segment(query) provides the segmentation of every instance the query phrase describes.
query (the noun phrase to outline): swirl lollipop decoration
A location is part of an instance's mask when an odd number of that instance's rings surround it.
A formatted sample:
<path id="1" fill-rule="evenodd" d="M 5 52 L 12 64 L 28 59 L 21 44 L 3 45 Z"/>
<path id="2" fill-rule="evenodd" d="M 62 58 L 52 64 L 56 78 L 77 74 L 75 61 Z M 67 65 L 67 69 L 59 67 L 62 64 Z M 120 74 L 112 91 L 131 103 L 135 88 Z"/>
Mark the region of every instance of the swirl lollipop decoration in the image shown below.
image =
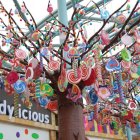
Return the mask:
<path id="1" fill-rule="evenodd" d="M 18 59 L 23 60 L 27 57 L 27 56 L 26 52 L 21 49 L 17 49 L 15 52 L 15 55 Z"/>
<path id="2" fill-rule="evenodd" d="M 13 67 L 17 67 L 19 64 L 19 59 L 17 58 L 13 58 L 15 59 L 10 60 L 10 62 L 12 66 Z"/>
<path id="3" fill-rule="evenodd" d="M 40 85 L 42 86 L 40 87 L 41 91 L 41 95 L 52 96 L 53 96 L 54 92 L 53 88 L 48 84 L 45 83 Z"/>
<path id="4" fill-rule="evenodd" d="M 100 15 L 101 13 L 101 18 L 106 20 L 107 19 L 109 18 L 109 14 L 108 9 L 107 11 L 104 7 L 102 10 L 101 8 Z"/>
<path id="5" fill-rule="evenodd" d="M 121 101 L 124 102 L 124 98 L 125 100 L 124 95 L 122 85 L 122 76 L 121 72 L 117 73 L 116 74 L 116 79 L 118 83 L 118 89 L 120 96 Z"/>
<path id="6" fill-rule="evenodd" d="M 24 92 L 26 88 L 26 83 L 24 81 L 20 80 L 18 80 L 15 84 L 14 82 L 13 88 L 14 86 L 14 91 L 15 89 L 16 93 L 20 94 Z"/>
<path id="7" fill-rule="evenodd" d="M 94 49 L 95 59 L 95 65 L 97 76 L 98 81 L 101 82 L 103 81 L 102 78 L 101 65 L 101 63 L 99 59 L 99 51 L 95 50 Z"/>

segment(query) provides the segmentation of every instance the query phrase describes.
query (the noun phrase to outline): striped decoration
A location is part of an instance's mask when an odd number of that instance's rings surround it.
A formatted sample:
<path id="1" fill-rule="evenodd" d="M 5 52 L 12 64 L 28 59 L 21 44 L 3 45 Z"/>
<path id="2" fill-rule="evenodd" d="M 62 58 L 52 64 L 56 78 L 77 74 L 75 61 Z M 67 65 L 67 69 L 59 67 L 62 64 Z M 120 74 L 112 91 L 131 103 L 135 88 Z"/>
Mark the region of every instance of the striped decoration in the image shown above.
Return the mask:
<path id="1" fill-rule="evenodd" d="M 78 76 L 77 72 L 78 64 L 78 59 L 74 59 L 72 66 L 74 71 L 74 75 L 76 79 Z"/>
<path id="2" fill-rule="evenodd" d="M 96 69 L 97 77 L 98 81 L 102 83 L 103 79 L 102 81 L 102 74 L 101 67 L 101 63 L 99 58 L 100 52 L 98 50 L 94 50 L 95 57 L 95 61 L 96 67 L 95 65 Z"/>
<path id="3" fill-rule="evenodd" d="M 41 81 L 42 80 L 38 79 L 36 80 L 35 81 L 36 87 L 35 88 L 36 92 L 35 93 L 37 98 L 38 98 L 42 95 L 40 95 L 40 89 Z"/>
<path id="4" fill-rule="evenodd" d="M 18 118 L 19 114 L 19 110 L 18 101 L 18 96 L 20 96 L 16 93 L 14 93 L 14 117 Z"/>
<path id="5" fill-rule="evenodd" d="M 120 98 L 121 100 L 123 104 L 125 100 L 124 96 L 124 92 L 122 86 L 122 76 L 120 70 L 119 73 L 116 73 L 116 77 L 118 84 L 118 89 L 120 96 Z"/>

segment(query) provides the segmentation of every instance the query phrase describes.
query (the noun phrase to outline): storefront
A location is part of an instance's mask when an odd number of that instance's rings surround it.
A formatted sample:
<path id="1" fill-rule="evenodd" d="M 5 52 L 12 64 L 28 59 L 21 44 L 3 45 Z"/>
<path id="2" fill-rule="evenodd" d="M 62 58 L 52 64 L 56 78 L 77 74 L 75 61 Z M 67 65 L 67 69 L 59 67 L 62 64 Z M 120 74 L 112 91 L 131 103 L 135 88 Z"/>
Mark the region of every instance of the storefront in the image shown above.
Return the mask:
<path id="1" fill-rule="evenodd" d="M 0 95 L 0 140 L 13 140 L 11 139 L 17 140 L 15 139 L 24 140 L 32 140 L 36 139 L 41 140 L 57 140 L 58 125 L 57 127 L 56 124 L 56 120 L 55 113 L 51 113 L 50 111 L 37 106 L 33 101 L 32 103 L 32 107 L 28 109 L 23 105 L 21 100 L 17 100 L 18 108 L 18 118 L 15 118 L 14 115 L 15 109 L 13 105 L 14 100 L 14 96 L 13 95 L 7 96 L 4 95 L 7 94 L 3 91 L 1 91 Z M 93 120 L 92 127 L 94 127 L 94 130 L 90 129 L 87 129 L 86 135 L 89 140 L 106 140 L 110 139 L 121 140 L 125 140 L 125 137 L 120 133 L 117 135 L 113 134 L 110 130 L 108 125 L 106 128 L 107 132 L 101 131 L 97 128 L 98 124 L 94 121 Z"/>

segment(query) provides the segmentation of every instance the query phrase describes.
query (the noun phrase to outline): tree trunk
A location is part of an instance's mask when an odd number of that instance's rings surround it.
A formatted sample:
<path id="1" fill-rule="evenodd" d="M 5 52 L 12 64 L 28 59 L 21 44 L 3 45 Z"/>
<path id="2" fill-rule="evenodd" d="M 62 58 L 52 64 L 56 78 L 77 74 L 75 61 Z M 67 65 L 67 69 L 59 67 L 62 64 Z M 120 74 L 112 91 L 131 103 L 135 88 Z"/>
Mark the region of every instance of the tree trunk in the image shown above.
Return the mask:
<path id="1" fill-rule="evenodd" d="M 66 98 L 64 93 L 57 98 L 59 98 L 58 101 L 59 108 L 58 109 L 58 117 L 59 133 L 59 140 L 85 140 L 85 134 L 84 123 L 83 110 L 82 103 L 82 99 L 79 99 L 76 104 L 70 100 L 69 100 Z"/>

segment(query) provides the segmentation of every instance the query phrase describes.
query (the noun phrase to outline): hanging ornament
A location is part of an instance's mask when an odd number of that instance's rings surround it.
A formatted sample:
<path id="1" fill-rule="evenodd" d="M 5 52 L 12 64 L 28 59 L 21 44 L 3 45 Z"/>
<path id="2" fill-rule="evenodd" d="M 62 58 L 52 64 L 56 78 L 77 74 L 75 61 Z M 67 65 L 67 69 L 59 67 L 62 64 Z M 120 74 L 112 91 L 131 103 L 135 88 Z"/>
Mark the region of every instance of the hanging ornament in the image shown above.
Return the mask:
<path id="1" fill-rule="evenodd" d="M 39 97 L 38 100 L 41 107 L 45 107 L 48 103 L 49 101 L 48 97 Z"/>
<path id="2" fill-rule="evenodd" d="M 105 66 L 106 70 L 110 72 L 112 71 L 116 71 L 121 69 L 121 66 L 116 58 L 110 58 L 107 62 Z"/>
<path id="3" fill-rule="evenodd" d="M 25 51 L 21 49 L 16 49 L 15 54 L 15 55 L 18 59 L 23 60 L 27 57 L 27 55 Z"/>
<path id="4" fill-rule="evenodd" d="M 58 87 L 60 92 L 64 92 L 66 89 L 68 85 L 68 81 L 67 76 L 66 68 L 65 64 L 62 64 L 61 73 L 58 79 Z"/>
<path id="5" fill-rule="evenodd" d="M 36 68 L 33 69 L 34 75 L 33 74 L 33 79 L 38 79 L 41 75 L 43 70 L 40 66 L 40 64 L 38 64 Z"/>
<path id="6" fill-rule="evenodd" d="M 26 83 L 24 81 L 20 80 L 17 80 L 19 81 L 15 81 L 17 82 L 13 84 L 14 89 L 16 92 L 16 93 L 20 94 L 24 92 L 26 88 Z"/>
<path id="7" fill-rule="evenodd" d="M 38 41 L 40 38 L 40 33 L 37 29 L 31 36 L 32 41 Z"/>
<path id="8" fill-rule="evenodd" d="M 28 67 L 25 73 L 25 78 L 27 81 L 33 79 L 34 73 L 33 68 L 32 67 Z"/>
<path id="9" fill-rule="evenodd" d="M 69 83 L 74 84 L 78 84 L 81 80 L 82 77 L 81 70 L 79 67 L 77 70 L 77 77 L 75 77 L 75 73 L 74 70 L 68 70 L 67 73 L 67 78 Z"/>
<path id="10" fill-rule="evenodd" d="M 6 80 L 5 82 L 5 86 L 4 91 L 9 95 L 13 95 L 15 92 L 11 84 L 9 84 Z"/>
<path id="11" fill-rule="evenodd" d="M 98 101 L 98 97 L 95 92 L 93 88 L 89 91 L 88 95 L 90 102 L 92 105 L 96 105 Z"/>
<path id="12" fill-rule="evenodd" d="M 7 76 L 7 78 L 6 79 L 9 84 L 14 84 L 19 78 L 18 73 L 14 71 L 11 71 Z"/>
<path id="13" fill-rule="evenodd" d="M 74 58 L 72 65 L 73 71 L 74 69 L 74 74 L 75 78 L 76 78 L 78 74 L 77 75 L 78 70 L 77 72 L 78 66 L 78 59 L 76 59 Z"/>
<path id="14" fill-rule="evenodd" d="M 2 68 L 2 60 L 0 58 L 0 68 Z"/>
<path id="15" fill-rule="evenodd" d="M 121 53 L 122 59 L 129 62 L 130 61 L 132 57 L 130 51 L 125 48 L 121 51 Z"/>
<path id="16" fill-rule="evenodd" d="M 12 40 L 12 45 L 16 47 L 19 47 L 20 45 L 20 41 L 19 41 L 15 39 Z"/>
<path id="17" fill-rule="evenodd" d="M 107 99 L 107 96 L 108 98 L 111 94 L 109 90 L 106 86 L 99 86 L 99 88 L 98 93 L 97 93 L 99 97 L 101 97 L 103 99 Z"/>
<path id="18" fill-rule="evenodd" d="M 34 70 L 38 65 L 39 63 L 37 59 L 36 58 L 32 58 L 29 63 L 29 64 Z"/>
<path id="19" fill-rule="evenodd" d="M 36 79 L 35 82 L 35 86 L 36 84 L 35 89 L 35 95 L 37 98 L 41 97 L 40 92 L 41 94 L 40 90 L 40 87 L 41 83 L 40 79 Z"/>
<path id="20" fill-rule="evenodd" d="M 27 10 L 25 6 L 21 6 L 21 12 L 25 14 L 26 12 L 27 14 Z"/>
<path id="21" fill-rule="evenodd" d="M 136 29 L 134 32 L 134 37 L 136 41 L 136 43 L 140 44 L 140 35 L 139 30 Z"/>
<path id="22" fill-rule="evenodd" d="M 12 66 L 12 67 L 16 67 L 19 66 L 19 59 L 17 58 L 12 58 L 14 59 L 10 60 L 10 62 Z"/>
<path id="23" fill-rule="evenodd" d="M 14 27 L 10 25 L 9 24 L 6 28 L 6 31 L 8 31 L 12 29 Z"/>
<path id="24" fill-rule="evenodd" d="M 69 95 L 68 93 L 66 97 L 68 97 L 66 98 L 73 100 L 71 101 L 76 102 L 80 97 L 81 99 L 81 91 L 79 87 L 75 84 L 74 84 L 71 89 L 67 90 L 69 91 Z"/>
<path id="25" fill-rule="evenodd" d="M 119 73 L 116 73 L 116 79 L 118 83 L 118 89 L 120 97 L 122 103 L 124 103 L 125 100 L 124 95 L 123 89 L 122 86 L 122 76 L 120 70 Z"/>
<path id="26" fill-rule="evenodd" d="M 49 96 L 53 96 L 54 92 L 53 88 L 48 84 L 44 83 L 43 84 L 42 83 L 40 87 L 41 93 L 41 95 L 44 96 L 44 95 Z"/>
<path id="27" fill-rule="evenodd" d="M 131 110 L 137 110 L 137 106 L 135 102 L 133 100 L 129 100 L 129 103 L 128 108 Z"/>
<path id="28" fill-rule="evenodd" d="M 53 10 L 52 3 L 51 5 L 49 2 L 47 10 L 50 14 L 54 11 Z"/>
<path id="29" fill-rule="evenodd" d="M 108 10 L 104 7 L 104 8 L 100 10 L 100 12 L 101 18 L 107 20 L 109 18 L 109 14 Z"/>
<path id="30" fill-rule="evenodd" d="M 48 48 L 46 47 L 42 47 L 40 51 L 40 52 L 42 55 L 43 56 L 47 56 L 48 54 Z"/>
<path id="31" fill-rule="evenodd" d="M 8 34 L 7 32 L 7 38 L 9 38 L 10 39 L 10 43 L 9 41 L 10 44 L 12 40 L 11 39 L 13 37 L 13 33 L 9 32 Z M 8 42 L 7 41 L 7 43 L 8 43 Z"/>
<path id="32" fill-rule="evenodd" d="M 109 34 L 104 30 L 102 30 L 100 36 L 101 40 L 103 45 L 108 45 L 110 42 Z"/>
<path id="33" fill-rule="evenodd" d="M 18 99 L 19 95 L 15 93 L 14 96 L 14 117 L 18 118 L 19 114 L 19 110 Z"/>
<path id="34" fill-rule="evenodd" d="M 84 80 L 82 81 L 84 81 L 84 85 L 89 86 L 95 83 L 96 82 L 97 74 L 96 70 L 94 68 L 93 70 L 92 68 L 91 73 L 88 79 Z"/>
<path id="35" fill-rule="evenodd" d="M 121 41 L 124 45 L 129 46 L 133 44 L 133 40 L 132 37 L 127 34 L 126 34 L 121 37 Z"/>
<path id="36" fill-rule="evenodd" d="M 52 111 L 56 111 L 58 107 L 58 101 L 56 100 L 54 101 L 49 101 L 49 102 L 46 106 L 45 108 L 51 110 Z"/>
<path id="37" fill-rule="evenodd" d="M 43 72 L 43 57 L 41 53 L 40 54 L 40 67 Z"/>
<path id="38" fill-rule="evenodd" d="M 82 63 L 80 66 L 82 76 L 82 80 L 86 80 L 90 77 L 91 73 L 91 67 L 88 67 L 86 63 Z"/>
<path id="39" fill-rule="evenodd" d="M 98 81 L 101 82 L 103 81 L 102 76 L 101 66 L 101 62 L 99 58 L 100 55 L 99 50 L 94 50 L 95 60 L 95 65 L 97 76 Z"/>
<path id="40" fill-rule="evenodd" d="M 120 15 L 116 17 L 116 22 L 120 24 L 124 24 L 126 20 L 126 17 L 122 14 L 120 14 Z"/>
<path id="41" fill-rule="evenodd" d="M 130 69 L 131 65 L 131 61 L 127 62 L 129 61 L 122 60 L 121 63 L 122 67 L 126 70 Z"/>
<path id="42" fill-rule="evenodd" d="M 76 47 L 73 47 L 69 49 L 68 54 L 68 58 L 78 58 L 79 56 L 79 55 L 78 51 Z"/>
<path id="43" fill-rule="evenodd" d="M 51 56 L 48 66 L 50 68 L 48 69 L 55 71 L 59 70 L 60 66 L 60 62 L 57 60 L 53 60 Z"/>

